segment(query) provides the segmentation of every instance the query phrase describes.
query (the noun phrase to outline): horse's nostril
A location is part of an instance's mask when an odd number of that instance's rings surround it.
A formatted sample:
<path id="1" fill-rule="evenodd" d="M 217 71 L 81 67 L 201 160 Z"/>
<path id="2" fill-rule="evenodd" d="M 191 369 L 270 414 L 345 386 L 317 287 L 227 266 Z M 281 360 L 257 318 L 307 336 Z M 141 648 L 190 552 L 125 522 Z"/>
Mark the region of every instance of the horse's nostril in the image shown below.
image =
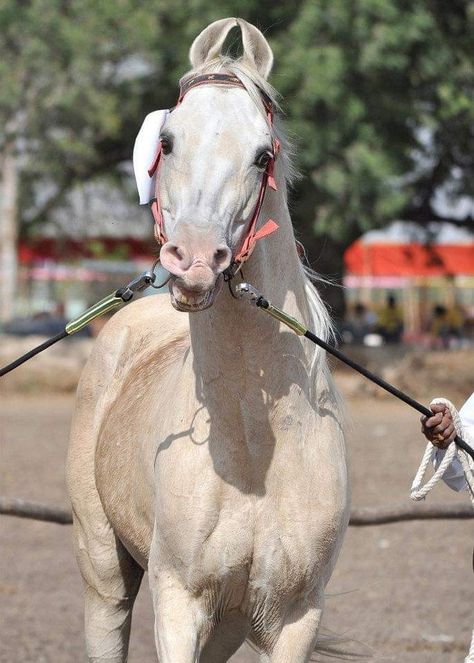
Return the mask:
<path id="1" fill-rule="evenodd" d="M 229 256 L 229 249 L 225 248 L 220 248 L 222 249 L 217 249 L 214 254 L 214 260 L 217 265 L 220 265 L 228 260 Z"/>
<path id="2" fill-rule="evenodd" d="M 170 252 L 173 257 L 180 261 L 184 259 L 184 255 L 177 246 L 170 246 L 169 249 Z"/>

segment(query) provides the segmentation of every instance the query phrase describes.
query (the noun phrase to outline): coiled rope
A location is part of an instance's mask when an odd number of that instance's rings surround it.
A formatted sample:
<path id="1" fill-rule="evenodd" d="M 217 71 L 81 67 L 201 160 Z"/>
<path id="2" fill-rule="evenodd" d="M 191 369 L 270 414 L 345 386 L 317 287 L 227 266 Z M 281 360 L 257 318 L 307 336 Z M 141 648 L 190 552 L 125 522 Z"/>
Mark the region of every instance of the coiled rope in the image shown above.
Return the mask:
<path id="1" fill-rule="evenodd" d="M 423 500 L 444 475 L 448 468 L 456 457 L 459 459 L 463 469 L 466 481 L 467 487 L 473 507 L 474 507 L 474 462 L 470 456 L 453 441 L 447 449 L 444 457 L 430 480 L 423 484 L 423 480 L 436 448 L 431 442 L 428 442 L 418 470 L 412 484 L 410 491 L 410 495 L 411 499 L 416 501 Z M 474 449 L 474 441 L 466 428 L 463 424 L 460 415 L 454 406 L 449 400 L 442 398 L 437 398 L 432 401 L 430 405 L 441 404 L 446 406 L 450 411 L 455 429 L 457 434 L 461 437 Z"/>

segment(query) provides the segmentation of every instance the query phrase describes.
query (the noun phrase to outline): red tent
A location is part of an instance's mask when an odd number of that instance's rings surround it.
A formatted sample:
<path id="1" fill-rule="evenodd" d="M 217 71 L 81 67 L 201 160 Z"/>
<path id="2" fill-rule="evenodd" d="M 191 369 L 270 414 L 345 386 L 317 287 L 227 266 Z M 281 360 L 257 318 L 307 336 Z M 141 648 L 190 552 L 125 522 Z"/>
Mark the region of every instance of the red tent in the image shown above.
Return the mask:
<path id="1" fill-rule="evenodd" d="M 50 260 L 59 262 L 72 261 L 83 258 L 112 257 L 134 260 L 150 260 L 158 254 L 157 246 L 153 239 L 145 240 L 130 238 L 97 237 L 80 240 L 65 238 L 58 239 L 52 238 L 38 237 L 19 244 L 19 259 L 21 263 L 26 264 Z"/>
<path id="2" fill-rule="evenodd" d="M 355 242 L 345 251 L 344 258 L 346 274 L 357 276 L 427 276 L 474 275 L 474 235 L 452 224 L 434 222 L 423 227 L 407 222 L 398 221 L 381 230 L 371 231 L 365 234 Z"/>

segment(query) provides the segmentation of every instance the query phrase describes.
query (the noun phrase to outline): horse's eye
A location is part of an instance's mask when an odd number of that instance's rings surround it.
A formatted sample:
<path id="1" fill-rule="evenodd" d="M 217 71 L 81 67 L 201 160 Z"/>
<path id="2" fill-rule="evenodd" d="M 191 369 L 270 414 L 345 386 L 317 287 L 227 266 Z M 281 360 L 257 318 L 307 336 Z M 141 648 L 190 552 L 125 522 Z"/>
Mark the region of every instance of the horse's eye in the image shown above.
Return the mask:
<path id="1" fill-rule="evenodd" d="M 161 136 L 161 145 L 162 153 L 165 155 L 169 154 L 172 150 L 173 145 L 171 139 L 167 137 L 163 136 L 162 138 Z"/>
<path id="2" fill-rule="evenodd" d="M 269 162 L 273 157 L 273 155 L 270 151 L 266 150 L 265 151 L 259 154 L 255 161 L 255 165 L 260 169 L 265 169 L 267 166 Z"/>

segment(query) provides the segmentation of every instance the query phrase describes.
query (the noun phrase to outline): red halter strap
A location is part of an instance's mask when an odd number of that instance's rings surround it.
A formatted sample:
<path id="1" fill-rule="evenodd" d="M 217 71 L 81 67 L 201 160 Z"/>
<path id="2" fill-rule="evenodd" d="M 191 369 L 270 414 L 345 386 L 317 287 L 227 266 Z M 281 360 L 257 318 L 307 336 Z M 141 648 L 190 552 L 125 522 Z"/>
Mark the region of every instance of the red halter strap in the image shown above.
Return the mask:
<path id="1" fill-rule="evenodd" d="M 263 173 L 256 205 L 254 212 L 250 221 L 240 249 L 233 259 L 231 270 L 235 273 L 243 262 L 249 258 L 255 246 L 256 242 L 274 232 L 278 229 L 278 225 L 273 219 L 268 219 L 258 231 L 256 227 L 268 186 L 276 191 L 277 187 L 274 175 L 274 166 L 275 160 L 280 150 L 280 144 L 277 139 L 273 139 L 273 153 Z M 245 88 L 241 80 L 234 75 L 214 73 L 202 75 L 189 78 L 180 86 L 180 93 L 177 105 L 181 103 L 186 93 L 193 88 L 207 84 L 222 86 L 231 86 Z M 160 245 L 164 244 L 167 240 L 164 228 L 164 222 L 158 195 L 151 203 L 151 209 L 155 222 L 155 238 Z M 260 90 L 270 127 L 273 128 L 273 106 L 271 101 L 264 91 Z M 157 154 L 148 171 L 150 178 L 156 173 L 159 167 L 162 154 L 162 145 L 160 140 L 158 147 Z"/>

